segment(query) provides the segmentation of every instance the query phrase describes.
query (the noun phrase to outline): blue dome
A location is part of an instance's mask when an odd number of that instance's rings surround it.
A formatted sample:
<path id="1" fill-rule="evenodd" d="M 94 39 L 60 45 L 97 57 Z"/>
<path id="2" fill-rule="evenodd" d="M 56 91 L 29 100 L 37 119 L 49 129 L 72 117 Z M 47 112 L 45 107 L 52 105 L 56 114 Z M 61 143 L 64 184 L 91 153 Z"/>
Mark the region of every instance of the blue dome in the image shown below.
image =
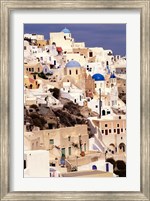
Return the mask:
<path id="1" fill-rule="evenodd" d="M 81 67 L 80 63 L 74 60 L 72 60 L 68 62 L 65 67 Z"/>
<path id="2" fill-rule="evenodd" d="M 93 79 L 96 81 L 104 81 L 105 79 L 103 75 L 101 74 L 97 74 L 99 73 L 95 74 L 92 76 L 92 80 Z"/>
<path id="3" fill-rule="evenodd" d="M 112 74 L 112 72 L 110 78 L 112 78 L 112 79 L 117 77 L 113 74 L 115 73 Z"/>
<path id="4" fill-rule="evenodd" d="M 69 29 L 65 28 L 60 32 L 67 33 L 71 33 Z"/>

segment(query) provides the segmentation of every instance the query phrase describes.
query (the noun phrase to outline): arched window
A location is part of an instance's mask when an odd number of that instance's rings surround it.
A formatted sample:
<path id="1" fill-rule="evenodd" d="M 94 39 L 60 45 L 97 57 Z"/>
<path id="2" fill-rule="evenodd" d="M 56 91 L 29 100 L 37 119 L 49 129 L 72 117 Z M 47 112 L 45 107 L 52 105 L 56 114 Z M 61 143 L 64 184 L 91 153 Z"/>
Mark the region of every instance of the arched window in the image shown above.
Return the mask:
<path id="1" fill-rule="evenodd" d="M 120 143 L 119 145 L 119 149 L 124 152 L 125 152 L 126 146 L 124 143 Z"/>
<path id="2" fill-rule="evenodd" d="M 97 166 L 95 165 L 93 165 L 92 168 L 92 170 L 97 170 Z"/>

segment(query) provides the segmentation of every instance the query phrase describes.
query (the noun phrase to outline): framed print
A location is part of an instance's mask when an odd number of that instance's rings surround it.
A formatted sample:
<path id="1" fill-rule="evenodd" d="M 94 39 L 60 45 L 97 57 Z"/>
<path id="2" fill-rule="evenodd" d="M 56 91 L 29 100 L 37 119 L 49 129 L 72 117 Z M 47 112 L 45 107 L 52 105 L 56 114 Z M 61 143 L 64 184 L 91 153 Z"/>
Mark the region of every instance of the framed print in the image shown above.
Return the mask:
<path id="1" fill-rule="evenodd" d="M 149 181 L 150 177 L 149 162 L 149 110 L 149 90 L 150 65 L 149 56 L 150 4 L 149 0 L 141 1 L 56 1 L 15 1 L 1 0 L 1 122 L 1 200 L 138 200 L 149 200 Z"/>

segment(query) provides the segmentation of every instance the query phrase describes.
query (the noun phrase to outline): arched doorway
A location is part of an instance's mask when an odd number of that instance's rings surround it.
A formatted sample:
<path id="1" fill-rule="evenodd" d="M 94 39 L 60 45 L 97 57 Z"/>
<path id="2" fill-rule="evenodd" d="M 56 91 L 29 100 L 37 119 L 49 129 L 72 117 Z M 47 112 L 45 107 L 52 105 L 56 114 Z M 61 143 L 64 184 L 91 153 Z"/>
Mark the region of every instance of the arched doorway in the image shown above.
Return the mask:
<path id="1" fill-rule="evenodd" d="M 124 143 L 120 143 L 119 146 L 120 153 L 121 152 L 125 152 L 126 150 L 126 145 Z"/>
<path id="2" fill-rule="evenodd" d="M 109 146 L 109 149 L 112 154 L 114 154 L 116 152 L 116 148 L 114 144 L 112 142 Z"/>
<path id="3" fill-rule="evenodd" d="M 97 170 L 97 166 L 95 165 L 93 165 L 92 168 L 92 170 Z"/>

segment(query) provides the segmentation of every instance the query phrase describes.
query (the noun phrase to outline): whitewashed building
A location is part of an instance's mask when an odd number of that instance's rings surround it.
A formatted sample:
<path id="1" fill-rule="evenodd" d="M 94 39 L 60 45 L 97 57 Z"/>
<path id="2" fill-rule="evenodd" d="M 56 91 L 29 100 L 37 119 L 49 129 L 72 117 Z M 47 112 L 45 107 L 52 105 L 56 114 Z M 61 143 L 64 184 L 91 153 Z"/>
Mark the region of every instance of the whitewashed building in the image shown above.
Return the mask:
<path id="1" fill-rule="evenodd" d="M 75 103 L 79 104 L 79 105 L 83 106 L 83 104 L 85 100 L 84 94 L 83 90 L 80 89 L 75 86 L 76 85 L 71 84 L 71 82 L 63 82 L 63 87 L 60 89 L 61 93 L 61 97 L 64 98 L 68 99 L 74 102 Z"/>
<path id="2" fill-rule="evenodd" d="M 49 152 L 45 150 L 27 150 L 29 151 L 24 151 L 24 177 L 49 177 Z"/>

